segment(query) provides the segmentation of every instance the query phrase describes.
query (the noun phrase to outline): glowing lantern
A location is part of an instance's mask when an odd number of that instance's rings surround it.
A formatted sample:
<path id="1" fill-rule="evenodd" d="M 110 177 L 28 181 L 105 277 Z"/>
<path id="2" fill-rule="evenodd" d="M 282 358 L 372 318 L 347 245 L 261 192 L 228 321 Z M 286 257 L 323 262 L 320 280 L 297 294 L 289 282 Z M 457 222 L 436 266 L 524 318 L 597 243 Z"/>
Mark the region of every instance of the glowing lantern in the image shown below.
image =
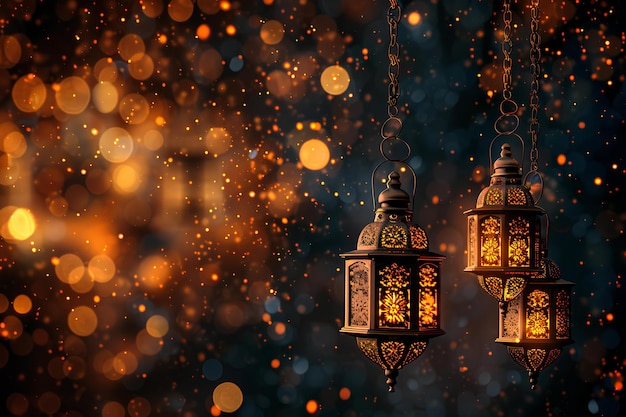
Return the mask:
<path id="1" fill-rule="evenodd" d="M 508 310 L 500 317 L 499 336 L 496 342 L 506 345 L 509 353 L 513 359 L 527 370 L 530 380 L 531 388 L 535 389 L 539 373 L 558 358 L 564 345 L 573 343 L 571 336 L 571 288 L 574 283 L 560 279 L 560 271 L 556 263 L 547 257 L 541 261 L 545 272 L 539 277 L 530 281 L 518 297 L 509 302 Z"/>
<path id="2" fill-rule="evenodd" d="M 494 163 L 490 186 L 482 190 L 477 200 L 476 208 L 464 212 L 468 217 L 467 271 L 476 274 L 481 287 L 489 294 L 500 301 L 501 312 L 505 313 L 508 303 L 520 294 L 528 280 L 541 274 L 541 225 L 540 218 L 545 212 L 535 205 L 529 190 L 522 182 L 519 163 L 512 156 L 510 144 L 503 144 L 500 158 Z"/>
<path id="3" fill-rule="evenodd" d="M 392 172 L 387 183 L 387 188 L 380 193 L 378 200 L 380 206 L 376 211 L 374 221 L 363 228 L 358 239 L 357 250 L 340 255 L 345 259 L 345 322 L 341 332 L 356 336 L 357 345 L 365 355 L 385 370 L 389 391 L 393 391 L 398 370 L 418 358 L 424 351 L 430 338 L 444 334 L 440 327 L 440 267 L 444 256 L 429 251 L 428 238 L 423 228 L 412 222 L 409 196 L 401 187 L 398 172 Z"/>

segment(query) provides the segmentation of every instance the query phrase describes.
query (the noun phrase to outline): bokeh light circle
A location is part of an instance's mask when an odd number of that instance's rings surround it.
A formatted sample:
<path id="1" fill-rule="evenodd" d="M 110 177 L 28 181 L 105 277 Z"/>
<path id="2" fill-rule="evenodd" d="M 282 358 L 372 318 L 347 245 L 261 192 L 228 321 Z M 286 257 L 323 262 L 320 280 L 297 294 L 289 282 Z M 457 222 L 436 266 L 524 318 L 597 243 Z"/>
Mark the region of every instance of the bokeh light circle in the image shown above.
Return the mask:
<path id="1" fill-rule="evenodd" d="M 69 284 L 76 283 L 81 280 L 85 272 L 85 265 L 80 257 L 72 253 L 67 253 L 57 259 L 55 265 L 55 272 L 59 281 Z"/>
<path id="2" fill-rule="evenodd" d="M 23 76 L 18 79 L 13 86 L 12 91 L 12 96 L 13 102 L 18 109 L 24 112 L 35 112 L 41 109 L 46 100 L 47 94 L 47 90 L 43 81 L 36 75 L 31 73 Z"/>
<path id="3" fill-rule="evenodd" d="M 283 25 L 280 21 L 274 20 L 269 20 L 263 24 L 260 30 L 260 36 L 263 42 L 268 45 L 275 45 L 281 42 L 284 36 L 285 31 Z"/>
<path id="4" fill-rule="evenodd" d="M 87 83 L 83 79 L 76 76 L 71 76 L 61 81 L 55 89 L 55 98 L 57 104 L 62 111 L 68 114 L 75 115 L 82 113 L 87 107 L 91 98 L 91 91 Z"/>
<path id="5" fill-rule="evenodd" d="M 95 330 L 98 323 L 98 319 L 96 313 L 90 307 L 84 306 L 78 306 L 70 311 L 68 315 L 68 326 L 73 333 L 79 336 L 90 336 Z"/>
<path id="6" fill-rule="evenodd" d="M 118 127 L 113 127 L 106 130 L 101 136 L 99 142 L 99 148 L 102 155 L 108 162 L 119 163 L 126 161 L 132 154 L 134 147 L 134 143 L 132 137 L 125 129 Z"/>
<path id="7" fill-rule="evenodd" d="M 322 141 L 318 139 L 310 139 L 301 145 L 299 155 L 300 160 L 304 167 L 311 170 L 321 170 L 327 165 L 330 159 L 330 152 L 328 146 Z"/>
<path id="8" fill-rule="evenodd" d="M 350 82 L 350 78 L 348 72 L 342 67 L 338 65 L 333 65 L 326 68 L 322 73 L 320 79 L 321 85 L 325 92 L 331 95 L 341 95 L 348 89 Z"/>
<path id="9" fill-rule="evenodd" d="M 223 382 L 216 387 L 213 392 L 213 401 L 216 407 L 223 412 L 230 413 L 237 411 L 243 403 L 243 394 L 239 386 L 232 382 Z"/>

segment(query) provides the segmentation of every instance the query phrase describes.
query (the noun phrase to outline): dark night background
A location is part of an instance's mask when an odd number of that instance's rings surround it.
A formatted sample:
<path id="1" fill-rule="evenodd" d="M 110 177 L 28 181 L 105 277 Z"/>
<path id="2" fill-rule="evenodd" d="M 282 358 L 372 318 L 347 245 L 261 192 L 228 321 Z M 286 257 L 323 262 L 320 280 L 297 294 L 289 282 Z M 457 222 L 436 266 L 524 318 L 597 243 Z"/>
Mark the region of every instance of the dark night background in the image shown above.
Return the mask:
<path id="1" fill-rule="evenodd" d="M 445 255 L 442 284 L 442 327 L 447 334 L 432 340 L 424 355 L 400 372 L 396 393 L 387 393 L 383 372 L 359 352 L 352 338 L 337 333 L 343 322 L 343 253 L 354 249 L 360 229 L 373 219 L 370 175 L 380 160 L 378 130 L 387 117 L 387 2 L 336 0 L 194 1 L 96 1 L 4 0 L 0 5 L 0 133 L 20 132 L 27 150 L 16 157 L 2 145 L 0 183 L 0 336 L 1 416 L 126 417 L 219 415 L 212 394 L 222 382 L 234 382 L 244 396 L 234 415 L 243 417 L 332 416 L 623 416 L 624 348 L 624 197 L 626 105 L 624 7 L 621 1 L 541 0 L 542 58 L 539 165 L 545 179 L 541 204 L 550 217 L 550 255 L 561 267 L 563 278 L 574 282 L 573 345 L 565 347 L 558 360 L 541 373 L 537 390 L 531 391 L 525 373 L 496 342 L 498 306 L 464 270 L 465 210 L 474 207 L 480 189 L 488 184 L 489 147 L 501 97 L 501 2 L 485 0 L 425 0 L 401 2 L 401 135 L 412 147 L 410 163 L 419 176 L 414 218 L 429 234 L 432 249 Z M 119 111 L 102 112 L 93 104 L 73 115 L 53 103 L 61 81 L 75 75 L 93 88 L 106 57 L 118 75 L 111 80 L 121 99 L 134 93 L 145 98 L 149 116 L 139 122 L 121 117 Z M 514 98 L 521 107 L 519 133 L 529 142 L 528 1 L 514 1 Z M 104 253 L 115 263 L 115 277 L 75 287 L 58 279 L 55 267 L 64 254 L 75 254 L 86 263 Z M 135 78 L 117 46 L 122 36 L 135 33 L 142 39 L 155 68 L 146 79 Z M 122 163 L 105 159 L 98 137 L 113 125 L 126 129 L 133 136 L 133 154 Z M 49 98 L 42 107 L 30 112 L 16 106 L 14 86 L 30 73 L 45 82 Z M 326 142 L 332 160 L 321 170 L 308 170 L 299 159 L 299 147 L 314 136 Z M 30 209 L 37 227 L 28 239 L 11 239 L 5 207 Z M 322 70 L 337 63 L 350 73 L 347 92 L 330 96 L 319 83 Z M 77 307 L 88 307 L 98 316 L 95 331 L 83 336 L 73 333 L 67 319 Z M 285 34 L 278 44 L 267 44 L 260 35 L 265 21 L 282 22 Z M 168 320 L 168 333 L 153 340 L 146 336 L 146 321 L 155 314 Z M 202 140 L 213 127 L 227 133 L 214 148 Z M 18 295 L 27 295 L 33 307 L 21 314 L 11 304 Z M 138 183 L 125 189 L 118 172 L 135 173 Z M 167 10 L 191 8 L 190 17 L 173 19 Z M 142 336 L 159 345 L 150 352 L 137 341 Z M 209 37 L 197 36 L 202 23 L 211 28 Z M 18 58 L 10 54 L 11 41 L 21 46 Z"/>

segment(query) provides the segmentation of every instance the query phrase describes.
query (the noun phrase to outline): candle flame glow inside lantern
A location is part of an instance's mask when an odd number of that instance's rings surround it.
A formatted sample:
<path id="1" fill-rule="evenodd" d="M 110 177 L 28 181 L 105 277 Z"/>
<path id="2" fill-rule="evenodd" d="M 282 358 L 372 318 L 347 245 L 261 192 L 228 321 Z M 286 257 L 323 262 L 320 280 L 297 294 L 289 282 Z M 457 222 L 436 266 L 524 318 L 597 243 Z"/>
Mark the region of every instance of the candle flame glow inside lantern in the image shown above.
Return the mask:
<path id="1" fill-rule="evenodd" d="M 482 190 L 477 200 L 476 208 L 465 212 L 468 218 L 467 266 L 464 271 L 476 274 L 480 285 L 488 294 L 499 300 L 502 314 L 506 311 L 507 304 L 521 293 L 529 279 L 541 273 L 541 226 L 540 217 L 544 214 L 543 210 L 535 206 L 534 200 L 529 190 L 522 182 L 519 163 L 513 158 L 510 145 L 503 144 L 500 158 L 495 161 L 489 187 Z"/>
<path id="2" fill-rule="evenodd" d="M 549 258 L 543 258 L 541 262 L 544 272 L 541 276 L 530 280 L 519 296 L 510 302 L 507 311 L 500 316 L 499 331 L 499 336 L 496 342 L 506 345 L 509 353 L 513 359 L 527 370 L 530 379 L 531 389 L 535 389 L 537 383 L 539 372 L 556 360 L 560 354 L 563 346 L 573 343 L 571 336 L 571 287 L 575 284 L 560 278 L 560 270 L 557 264 Z"/>
<path id="3" fill-rule="evenodd" d="M 374 221 L 363 228 L 358 239 L 357 250 L 340 255 L 345 258 L 345 287 L 346 295 L 344 327 L 339 331 L 355 336 L 358 346 L 365 355 L 385 370 L 389 391 L 393 391 L 398 370 L 418 358 L 424 351 L 430 338 L 444 334 L 440 327 L 440 267 L 444 256 L 429 251 L 428 238 L 424 229 L 412 222 L 412 212 L 409 208 L 411 200 L 406 192 L 401 189 L 400 176 L 397 172 L 392 172 L 387 183 L 387 188 L 380 193 L 378 200 L 380 206 L 376 211 Z"/>

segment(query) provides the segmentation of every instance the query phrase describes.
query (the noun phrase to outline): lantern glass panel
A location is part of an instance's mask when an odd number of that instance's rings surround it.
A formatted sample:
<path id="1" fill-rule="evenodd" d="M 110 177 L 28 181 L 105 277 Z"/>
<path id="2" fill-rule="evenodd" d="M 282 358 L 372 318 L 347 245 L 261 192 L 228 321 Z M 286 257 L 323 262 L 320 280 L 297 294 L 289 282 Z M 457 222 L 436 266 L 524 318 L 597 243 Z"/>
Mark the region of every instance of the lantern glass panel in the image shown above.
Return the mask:
<path id="1" fill-rule="evenodd" d="M 409 231 L 411 238 L 411 246 L 416 249 L 428 249 L 428 238 L 425 231 L 421 227 L 410 226 Z"/>
<path id="2" fill-rule="evenodd" d="M 516 187 L 512 187 L 508 189 L 507 196 L 507 205 L 518 205 L 522 206 L 527 205 L 527 201 L 525 192 L 520 188 Z"/>
<path id="3" fill-rule="evenodd" d="M 501 315 L 501 322 L 500 337 L 505 338 L 511 338 L 519 340 L 520 336 L 520 316 L 522 309 L 521 301 L 523 297 L 517 297 L 510 301 L 505 315 Z"/>
<path id="4" fill-rule="evenodd" d="M 476 220 L 477 216 L 470 216 L 468 219 L 468 267 L 474 267 L 477 265 L 476 244 L 476 232 L 477 234 L 476 225 Z"/>
<path id="5" fill-rule="evenodd" d="M 526 337 L 530 339 L 550 339 L 550 297 L 547 292 L 539 290 L 534 290 L 527 295 L 526 304 Z"/>
<path id="6" fill-rule="evenodd" d="M 382 328 L 399 328 L 410 329 L 411 314 L 410 310 L 411 294 L 410 280 L 411 274 L 411 268 L 394 262 L 381 268 L 378 273 L 379 275 L 379 310 L 378 325 Z"/>
<path id="7" fill-rule="evenodd" d="M 369 327 L 370 297 L 370 265 L 364 261 L 356 261 L 349 265 L 348 270 L 349 278 L 349 305 L 350 307 L 348 320 L 347 321 L 350 326 L 360 326 Z"/>
<path id="8" fill-rule="evenodd" d="M 508 257 L 508 263 L 510 267 L 530 267 L 530 222 L 524 217 L 519 216 L 515 219 L 512 219 L 509 223 L 509 234 Z"/>
<path id="9" fill-rule="evenodd" d="M 501 221 L 499 217 L 493 216 L 486 216 L 480 221 L 481 257 L 480 256 L 481 266 L 501 266 L 502 262 L 501 255 L 501 235 Z"/>
<path id="10" fill-rule="evenodd" d="M 439 274 L 437 265 L 428 263 L 420 266 L 419 271 L 419 282 L 420 286 L 419 293 L 419 326 L 420 330 L 435 329 L 439 327 L 438 298 L 438 290 Z"/>
<path id="11" fill-rule="evenodd" d="M 387 225 L 383 228 L 381 236 L 381 246 L 384 248 L 404 248 L 408 247 L 407 242 L 407 234 L 405 230 L 402 226 L 394 224 L 390 224 L 392 225 Z"/>

